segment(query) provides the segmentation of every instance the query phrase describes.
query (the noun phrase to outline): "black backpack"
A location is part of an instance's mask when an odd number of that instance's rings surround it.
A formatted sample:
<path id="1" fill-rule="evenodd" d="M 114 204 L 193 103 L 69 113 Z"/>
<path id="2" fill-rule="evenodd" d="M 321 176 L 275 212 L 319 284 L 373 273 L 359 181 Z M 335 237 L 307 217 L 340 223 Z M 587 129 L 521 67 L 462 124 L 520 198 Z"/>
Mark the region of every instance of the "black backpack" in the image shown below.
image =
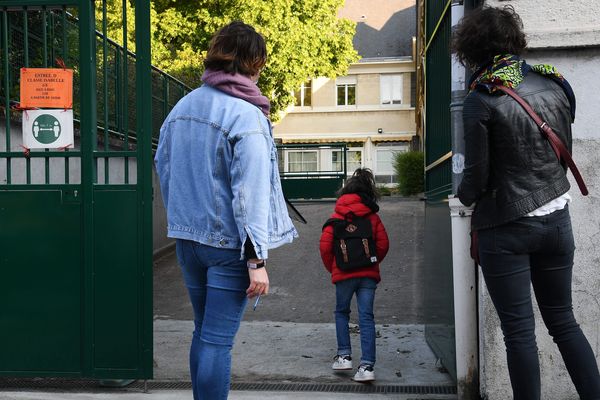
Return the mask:
<path id="1" fill-rule="evenodd" d="M 331 218 L 326 221 L 322 229 L 323 231 L 328 225 L 333 225 L 334 247 L 334 253 L 337 266 L 342 270 L 350 270 L 358 268 L 369 267 L 375 265 L 378 261 L 376 254 L 376 248 L 372 228 L 372 224 L 368 218 L 358 217 L 351 214 L 344 219 Z"/>

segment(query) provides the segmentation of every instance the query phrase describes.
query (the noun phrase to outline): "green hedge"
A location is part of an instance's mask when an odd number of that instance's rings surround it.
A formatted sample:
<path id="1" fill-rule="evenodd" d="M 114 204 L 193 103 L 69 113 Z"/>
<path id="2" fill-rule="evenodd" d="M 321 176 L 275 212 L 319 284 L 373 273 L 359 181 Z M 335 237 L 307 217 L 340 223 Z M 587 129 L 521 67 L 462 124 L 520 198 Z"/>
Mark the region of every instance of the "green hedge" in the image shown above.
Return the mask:
<path id="1" fill-rule="evenodd" d="M 424 191 L 424 152 L 412 151 L 407 152 L 397 153 L 394 160 L 394 168 L 396 173 L 398 184 L 398 188 L 401 194 L 405 196 L 415 195 Z"/>

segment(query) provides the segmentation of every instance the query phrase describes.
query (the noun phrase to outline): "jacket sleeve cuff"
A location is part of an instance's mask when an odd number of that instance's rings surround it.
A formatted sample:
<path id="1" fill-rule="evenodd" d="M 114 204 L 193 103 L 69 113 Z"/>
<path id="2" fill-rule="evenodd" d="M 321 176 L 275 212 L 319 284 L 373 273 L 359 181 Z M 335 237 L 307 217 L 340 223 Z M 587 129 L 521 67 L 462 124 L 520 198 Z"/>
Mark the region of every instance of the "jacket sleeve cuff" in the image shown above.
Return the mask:
<path id="1" fill-rule="evenodd" d="M 264 260 L 268 258 L 268 250 L 265 248 L 260 246 L 256 246 L 255 249 L 256 254 L 256 258 Z"/>
<path id="2" fill-rule="evenodd" d="M 241 259 L 248 259 L 252 258 L 263 259 L 263 260 L 268 258 L 268 250 L 267 246 L 258 245 L 255 240 L 253 240 L 251 235 L 246 228 L 246 237 L 242 246 L 241 253 Z"/>

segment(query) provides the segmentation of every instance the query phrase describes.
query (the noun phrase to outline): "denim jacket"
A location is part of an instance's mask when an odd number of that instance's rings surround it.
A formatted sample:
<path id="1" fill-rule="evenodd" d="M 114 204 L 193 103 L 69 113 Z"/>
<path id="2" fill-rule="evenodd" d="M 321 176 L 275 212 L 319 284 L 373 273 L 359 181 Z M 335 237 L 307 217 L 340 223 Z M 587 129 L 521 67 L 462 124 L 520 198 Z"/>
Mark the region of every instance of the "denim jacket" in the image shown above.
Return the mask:
<path id="1" fill-rule="evenodd" d="M 258 258 L 268 259 L 268 250 L 290 242 L 298 235 L 288 215 L 281 187 L 278 168 L 277 153 L 269 122 L 259 109 L 246 101 L 233 97 L 205 84 L 182 98 L 169 114 L 162 126 L 155 161 L 168 221 L 168 237 L 191 240 L 214 247 L 240 250 L 243 260 L 246 238 L 251 240 Z"/>

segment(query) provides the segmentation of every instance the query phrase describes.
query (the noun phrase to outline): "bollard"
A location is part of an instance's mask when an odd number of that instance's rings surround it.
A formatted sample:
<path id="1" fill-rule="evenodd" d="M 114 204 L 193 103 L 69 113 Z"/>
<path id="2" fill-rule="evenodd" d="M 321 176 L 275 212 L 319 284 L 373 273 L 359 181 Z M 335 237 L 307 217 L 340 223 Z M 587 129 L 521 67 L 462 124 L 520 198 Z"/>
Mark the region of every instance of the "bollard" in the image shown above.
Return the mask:
<path id="1" fill-rule="evenodd" d="M 455 319 L 456 362 L 458 400 L 475 400 L 479 398 L 478 330 L 477 297 L 477 267 L 470 255 L 470 225 L 472 208 L 464 206 L 457 197 L 449 196 L 449 203 L 451 218 L 452 240 L 453 274 Z"/>

